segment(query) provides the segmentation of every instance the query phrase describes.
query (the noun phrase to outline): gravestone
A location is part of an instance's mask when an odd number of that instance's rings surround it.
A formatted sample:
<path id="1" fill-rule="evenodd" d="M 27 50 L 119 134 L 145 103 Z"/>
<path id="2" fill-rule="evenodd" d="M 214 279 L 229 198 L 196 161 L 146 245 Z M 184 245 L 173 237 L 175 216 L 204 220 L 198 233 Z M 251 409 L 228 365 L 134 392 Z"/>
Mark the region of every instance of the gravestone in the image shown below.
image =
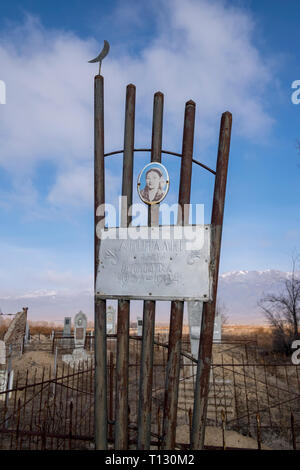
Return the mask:
<path id="1" fill-rule="evenodd" d="M 89 359 L 91 357 L 87 353 L 84 348 L 85 344 L 86 333 L 87 323 L 87 318 L 85 314 L 81 311 L 74 317 L 74 338 L 75 348 L 71 354 L 66 354 L 62 356 L 62 361 L 70 365 L 72 367 L 76 367 L 80 363 Z"/>
<path id="2" fill-rule="evenodd" d="M 1 340 L 0 343 L 0 363 L 1 365 L 5 365 L 6 363 L 6 347 L 5 342 Z"/>
<path id="3" fill-rule="evenodd" d="M 71 317 L 66 317 L 65 316 L 64 321 L 63 335 L 64 337 L 68 336 L 71 336 Z"/>
<path id="4" fill-rule="evenodd" d="M 137 336 L 142 336 L 143 324 L 143 319 L 141 317 L 137 317 Z"/>
<path id="5" fill-rule="evenodd" d="M 199 301 L 189 301 L 188 306 L 189 328 L 190 332 L 191 352 L 194 357 L 198 359 L 198 354 L 200 334 L 202 317 L 203 302 Z M 221 318 L 220 314 L 215 316 L 213 341 L 221 341 Z"/>
<path id="6" fill-rule="evenodd" d="M 28 322 L 26 322 L 25 330 L 24 343 L 25 344 L 27 344 L 30 340 L 30 331 Z"/>
<path id="7" fill-rule="evenodd" d="M 214 333 L 213 340 L 217 342 L 217 341 L 221 341 L 222 337 L 221 332 L 222 334 L 221 316 L 216 314 L 215 316 L 214 329 Z"/>
<path id="8" fill-rule="evenodd" d="M 87 323 L 87 318 L 85 314 L 81 311 L 75 316 L 74 323 L 74 335 L 75 349 L 83 349 L 85 344 L 86 331 Z"/>
<path id="9" fill-rule="evenodd" d="M 108 306 L 107 311 L 107 334 L 115 334 L 116 328 L 116 313 L 115 309 L 111 306 Z"/>

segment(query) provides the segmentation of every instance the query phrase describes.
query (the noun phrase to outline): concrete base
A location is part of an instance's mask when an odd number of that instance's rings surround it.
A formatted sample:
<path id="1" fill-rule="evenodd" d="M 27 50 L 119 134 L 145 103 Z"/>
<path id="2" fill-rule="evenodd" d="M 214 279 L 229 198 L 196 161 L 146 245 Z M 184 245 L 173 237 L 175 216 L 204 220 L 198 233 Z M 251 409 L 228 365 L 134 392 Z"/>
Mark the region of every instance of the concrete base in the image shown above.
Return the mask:
<path id="1" fill-rule="evenodd" d="M 77 366 L 81 363 L 90 359 L 91 359 L 91 356 L 87 354 L 87 352 L 82 348 L 77 348 L 79 349 L 74 349 L 72 354 L 67 354 L 62 356 L 62 361 L 68 364 L 73 368 Z"/>

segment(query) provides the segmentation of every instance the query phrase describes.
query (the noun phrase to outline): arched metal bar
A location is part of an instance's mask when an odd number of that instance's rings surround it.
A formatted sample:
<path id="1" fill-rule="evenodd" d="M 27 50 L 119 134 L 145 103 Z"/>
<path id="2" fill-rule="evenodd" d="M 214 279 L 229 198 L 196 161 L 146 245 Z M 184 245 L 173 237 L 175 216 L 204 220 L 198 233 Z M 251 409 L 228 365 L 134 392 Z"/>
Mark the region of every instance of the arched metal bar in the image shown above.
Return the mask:
<path id="1" fill-rule="evenodd" d="M 193 159 L 192 158 L 192 162 L 198 165 L 215 175 L 216 175 L 216 171 L 210 168 L 197 160 Z M 181 154 L 174 152 L 162 150 L 162 153 L 175 156 L 182 157 L 182 154 Z M 116 151 L 115 151 L 104 154 L 105 157 L 122 153 L 125 151 L 121 150 L 118 150 Z M 134 152 L 151 152 L 151 149 L 145 149 L 134 149 Z"/>

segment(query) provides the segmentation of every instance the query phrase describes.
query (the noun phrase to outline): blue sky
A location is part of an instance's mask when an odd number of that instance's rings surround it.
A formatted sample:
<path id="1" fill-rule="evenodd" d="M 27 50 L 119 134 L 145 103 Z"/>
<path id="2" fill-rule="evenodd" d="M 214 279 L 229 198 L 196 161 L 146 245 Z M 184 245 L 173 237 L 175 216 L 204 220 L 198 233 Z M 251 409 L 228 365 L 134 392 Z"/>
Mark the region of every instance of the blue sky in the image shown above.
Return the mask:
<path id="1" fill-rule="evenodd" d="M 0 305 L 2 309 L 19 309 L 26 300 L 37 319 L 39 314 L 54 318 L 57 299 L 64 299 L 65 315 L 82 301 L 82 309 L 91 309 L 93 274 L 93 77 L 97 72 L 97 66 L 86 62 L 97 55 L 106 39 L 110 42 L 111 50 L 102 67 L 105 83 L 105 151 L 122 149 L 126 85 L 131 82 L 137 86 L 136 147 L 150 147 L 153 93 L 159 90 L 165 94 L 163 148 L 180 153 L 185 102 L 190 99 L 196 101 L 195 157 L 211 167 L 215 167 L 219 124 L 222 112 L 228 110 L 233 114 L 232 138 L 222 248 L 221 271 L 278 269 L 289 271 L 293 250 L 300 250 L 300 155 L 298 150 L 300 105 L 291 104 L 292 82 L 300 78 L 298 43 L 300 3 L 294 0 L 288 2 L 267 0 L 223 1 L 208 0 L 114 1 L 2 1 L 0 24 L 0 79 L 6 82 L 6 105 L 0 105 Z M 192 202 L 205 203 L 205 220 L 209 223 L 214 176 L 194 166 L 192 185 Z M 115 203 L 121 182 L 121 157 L 115 156 L 107 160 L 107 201 Z M 162 161 L 168 168 L 172 182 L 166 202 L 176 202 L 180 159 L 166 156 Z M 136 154 L 135 177 L 149 160 L 149 155 Z M 45 300 L 51 297 L 53 304 L 51 308 Z"/>

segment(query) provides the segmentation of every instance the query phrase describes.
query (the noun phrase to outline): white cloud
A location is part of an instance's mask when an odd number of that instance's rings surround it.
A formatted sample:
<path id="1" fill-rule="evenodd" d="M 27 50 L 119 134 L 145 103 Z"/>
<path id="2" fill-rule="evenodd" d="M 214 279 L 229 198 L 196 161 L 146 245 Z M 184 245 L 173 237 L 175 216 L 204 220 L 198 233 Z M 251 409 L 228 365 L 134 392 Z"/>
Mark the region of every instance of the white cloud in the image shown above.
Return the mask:
<path id="1" fill-rule="evenodd" d="M 112 53 L 104 60 L 102 69 L 105 77 L 105 111 L 106 151 L 121 148 L 123 144 L 123 117 L 126 84 L 133 81 L 137 87 L 137 113 L 136 140 L 137 146 L 150 146 L 152 105 L 153 93 L 159 89 L 165 93 L 164 147 L 180 151 L 184 102 L 192 98 L 197 102 L 198 118 L 196 129 L 197 140 L 201 136 L 201 145 L 205 145 L 217 137 L 220 114 L 228 108 L 233 114 L 233 132 L 248 138 L 264 136 L 272 127 L 272 118 L 264 108 L 263 94 L 271 79 L 271 72 L 266 62 L 254 45 L 255 24 L 248 14 L 219 1 L 197 0 L 172 0 L 164 3 L 157 16 L 156 36 L 144 48 L 139 55 L 131 56 L 128 51 L 117 58 Z M 0 165 L 11 173 L 13 181 L 26 175 L 31 179 L 38 164 L 44 161 L 51 161 L 57 168 L 57 178 L 48 195 L 48 201 L 56 205 L 72 204 L 81 206 L 90 204 L 91 197 L 93 146 L 93 77 L 98 67 L 87 63 L 102 45 L 91 39 L 82 39 L 70 32 L 45 29 L 38 20 L 29 16 L 23 25 L 6 32 L 0 39 L 1 78 L 7 83 L 7 104 L 1 107 L 0 152 Z M 28 197 L 35 197 L 34 187 Z M 19 185 L 15 184 L 14 190 L 17 194 Z"/>
<path id="2" fill-rule="evenodd" d="M 85 204 L 83 205 L 92 204 L 93 186 L 93 178 L 92 169 L 84 166 L 77 166 L 73 168 L 66 170 L 58 175 L 57 179 L 48 196 L 48 201 L 58 206 L 63 205 L 66 203 L 77 206 L 78 205 Z"/>

